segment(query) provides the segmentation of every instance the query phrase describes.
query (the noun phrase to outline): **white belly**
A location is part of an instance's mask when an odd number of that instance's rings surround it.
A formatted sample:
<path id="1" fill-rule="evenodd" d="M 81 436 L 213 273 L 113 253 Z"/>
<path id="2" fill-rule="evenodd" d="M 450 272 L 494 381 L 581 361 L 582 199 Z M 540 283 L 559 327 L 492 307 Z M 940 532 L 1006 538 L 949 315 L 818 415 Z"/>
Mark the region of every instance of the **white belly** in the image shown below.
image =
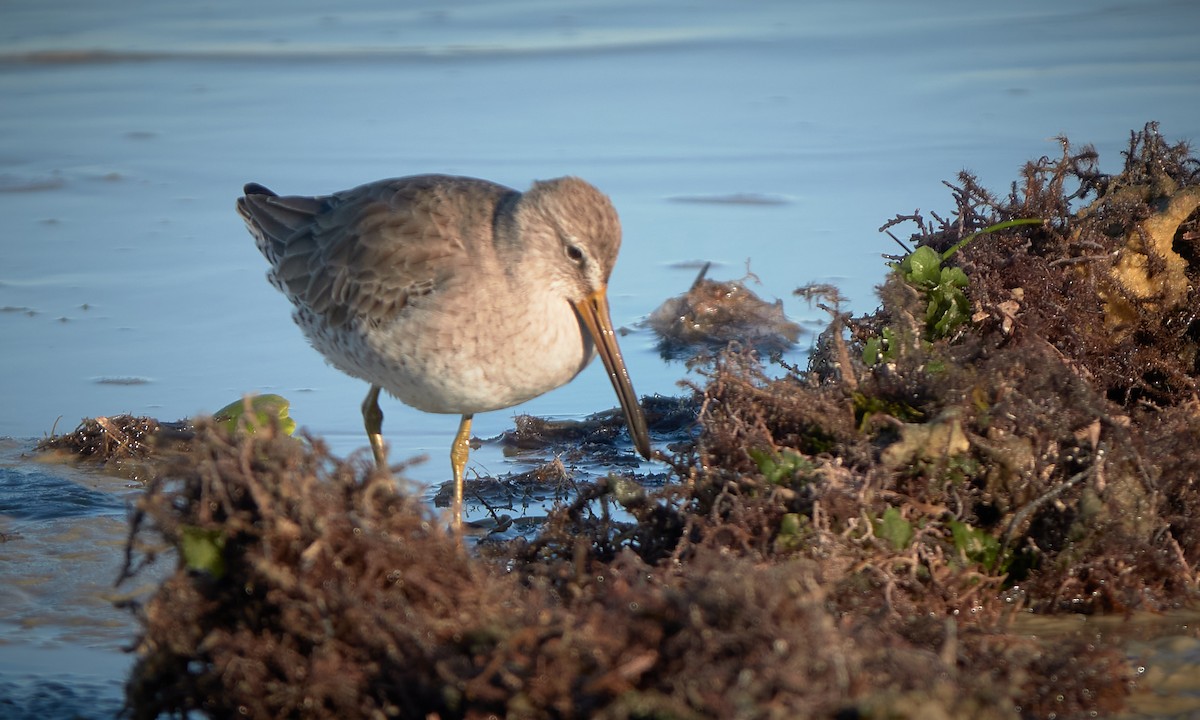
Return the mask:
<path id="1" fill-rule="evenodd" d="M 294 317 L 315 348 L 340 370 L 379 386 L 408 405 L 427 412 L 465 414 L 495 410 L 522 403 L 571 381 L 595 355 L 594 346 L 572 307 L 563 299 L 532 302 L 521 307 L 461 306 L 438 309 L 435 303 L 409 306 L 391 325 L 372 327 L 359 323 L 350 328 L 330 328 L 310 313 L 298 309 Z"/>

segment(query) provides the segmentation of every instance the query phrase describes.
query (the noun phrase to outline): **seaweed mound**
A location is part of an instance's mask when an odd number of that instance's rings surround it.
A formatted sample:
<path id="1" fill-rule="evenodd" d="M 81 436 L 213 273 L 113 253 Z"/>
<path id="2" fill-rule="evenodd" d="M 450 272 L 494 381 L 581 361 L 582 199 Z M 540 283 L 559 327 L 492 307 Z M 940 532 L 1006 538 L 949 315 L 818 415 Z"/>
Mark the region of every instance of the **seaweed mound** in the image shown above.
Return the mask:
<path id="1" fill-rule="evenodd" d="M 896 217 L 917 227 L 880 290 L 881 307 L 865 317 L 846 316 L 827 287 L 798 291 L 826 299 L 832 320 L 807 367 L 769 378 L 755 353 L 730 350 L 717 355 L 684 407 L 696 409 L 693 438 L 673 445 L 673 482 L 655 491 L 622 474 L 586 486 L 530 540 L 486 544 L 468 553 L 418 501 L 367 465 L 330 458 L 319 441 L 300 442 L 265 427 L 248 434 L 200 423 L 190 447 L 150 482 L 133 518 L 126 574 L 172 549 L 178 569 L 137 612 L 144 628 L 127 694 L 135 718 L 200 710 L 214 716 L 479 718 L 1088 717 L 1121 709 L 1136 677 L 1121 651 L 1084 638 L 1046 641 L 1013 631 L 1014 616 L 1023 613 L 1117 613 L 1178 607 L 1197 600 L 1200 526 L 1200 166 L 1186 145 L 1168 145 L 1151 125 L 1132 135 L 1122 173 L 1102 174 L 1094 151 L 1062 142 L 1062 155 L 1029 163 L 1006 197 L 995 196 L 964 172 L 953 185 L 953 214 Z"/>
<path id="2" fill-rule="evenodd" d="M 214 717 L 775 717 L 825 716 L 854 707 L 910 707 L 917 715 L 933 707 L 972 717 L 1000 717 L 1025 666 L 1069 660 L 1068 650 L 1051 654 L 1028 641 L 979 654 L 978 666 L 954 681 L 957 654 L 983 640 L 958 638 L 952 621 L 916 619 L 880 623 L 868 613 L 846 623 L 830 613 L 829 571 L 811 559 L 772 563 L 710 547 L 693 547 L 685 563 L 648 563 L 632 546 L 616 547 L 601 561 L 591 536 L 579 533 L 568 557 L 539 544 L 541 560 L 515 573 L 469 554 L 419 503 L 369 467 L 330 458 L 321 445 L 261 434 L 230 437 L 220 428 L 200 425 L 194 450 L 148 486 L 135 514 L 126 571 L 131 574 L 169 546 L 178 550 L 178 569 L 137 612 L 145 628 L 127 691 L 131 716 L 145 718 L 197 710 Z M 1097 653 L 1089 660 L 1094 668 L 1120 670 L 1116 653 Z M 612 480 L 598 484 L 591 499 L 617 492 Z M 562 530 L 570 512 L 549 533 Z M 580 498 L 574 516 L 589 503 Z"/>

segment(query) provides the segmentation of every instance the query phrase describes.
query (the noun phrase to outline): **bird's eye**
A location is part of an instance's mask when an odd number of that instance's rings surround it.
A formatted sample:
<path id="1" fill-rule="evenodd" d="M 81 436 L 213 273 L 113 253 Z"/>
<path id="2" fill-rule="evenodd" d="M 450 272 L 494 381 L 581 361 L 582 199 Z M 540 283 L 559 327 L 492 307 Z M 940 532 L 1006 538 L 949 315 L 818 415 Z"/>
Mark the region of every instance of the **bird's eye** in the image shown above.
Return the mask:
<path id="1" fill-rule="evenodd" d="M 581 248 L 574 244 L 568 243 L 563 247 L 567 256 L 574 264 L 582 264 L 584 258 L 584 254 Z"/>

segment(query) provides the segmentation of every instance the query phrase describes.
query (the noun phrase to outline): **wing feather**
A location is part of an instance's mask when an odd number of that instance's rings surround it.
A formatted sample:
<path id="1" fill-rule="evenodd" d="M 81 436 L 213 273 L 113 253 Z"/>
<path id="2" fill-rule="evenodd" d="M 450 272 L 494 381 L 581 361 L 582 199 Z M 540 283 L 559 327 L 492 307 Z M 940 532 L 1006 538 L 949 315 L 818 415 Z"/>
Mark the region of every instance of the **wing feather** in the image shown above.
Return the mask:
<path id="1" fill-rule="evenodd" d="M 373 183 L 327 197 L 278 196 L 260 185 L 250 184 L 236 206 L 271 266 L 270 280 L 294 302 L 325 318 L 333 326 L 355 321 L 382 323 L 397 316 L 414 297 L 436 292 L 471 263 L 483 260 L 476 255 L 489 252 L 496 204 L 516 191 L 481 180 L 444 176 L 416 176 Z"/>

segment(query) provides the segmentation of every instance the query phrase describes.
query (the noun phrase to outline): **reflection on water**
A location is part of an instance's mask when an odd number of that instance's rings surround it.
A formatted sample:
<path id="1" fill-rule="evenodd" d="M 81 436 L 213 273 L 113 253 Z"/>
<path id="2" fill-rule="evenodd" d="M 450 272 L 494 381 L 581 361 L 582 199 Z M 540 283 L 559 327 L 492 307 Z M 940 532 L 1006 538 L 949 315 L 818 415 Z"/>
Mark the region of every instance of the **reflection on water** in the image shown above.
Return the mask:
<path id="1" fill-rule="evenodd" d="M 1200 612 L 1191 612 L 1186 624 L 1164 629 L 1161 635 L 1140 640 L 1131 639 L 1127 647 L 1132 660 L 1138 668 L 1140 691 L 1130 698 L 1128 717 L 1159 718 L 1195 718 L 1200 711 L 1200 641 L 1196 631 L 1200 626 Z"/>
<path id="2" fill-rule="evenodd" d="M 1024 614 L 1017 616 L 1011 631 L 1049 642 L 1068 637 L 1082 640 L 1097 647 L 1118 647 L 1123 649 L 1136 671 L 1136 691 L 1129 697 L 1127 710 L 1120 717 L 1127 720 L 1138 718 L 1192 718 L 1200 711 L 1200 620 L 1200 609 L 1181 609 L 1162 613 L 1137 612 L 1126 616 L 1095 616 L 1073 615 L 1047 617 Z"/>

